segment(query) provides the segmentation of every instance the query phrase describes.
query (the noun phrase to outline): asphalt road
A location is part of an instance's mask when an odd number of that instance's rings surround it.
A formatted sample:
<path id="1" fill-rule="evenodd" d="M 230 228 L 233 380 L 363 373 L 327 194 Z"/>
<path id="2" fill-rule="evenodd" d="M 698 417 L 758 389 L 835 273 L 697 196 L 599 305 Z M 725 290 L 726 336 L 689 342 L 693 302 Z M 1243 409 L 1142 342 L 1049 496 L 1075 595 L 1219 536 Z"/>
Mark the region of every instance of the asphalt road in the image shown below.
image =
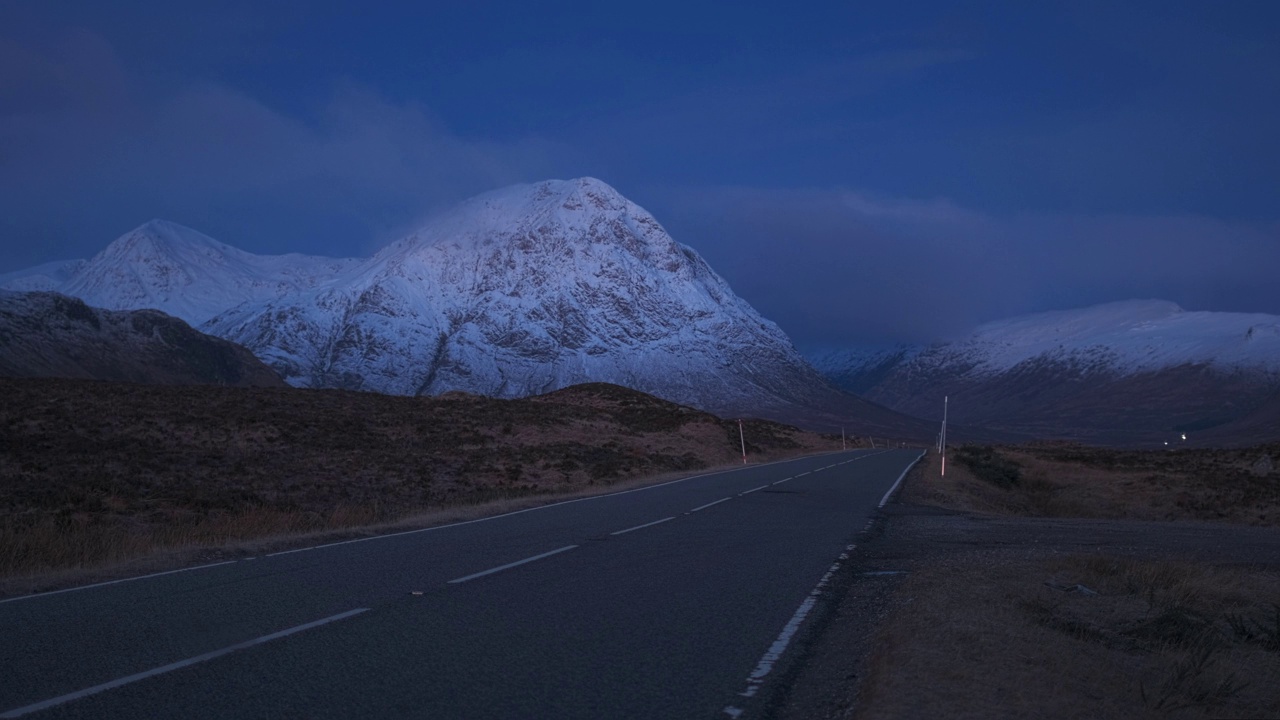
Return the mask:
<path id="1" fill-rule="evenodd" d="M 749 718 L 759 714 L 788 658 L 787 651 L 830 571 L 919 451 L 853 451 L 757 466 L 448 526 L 249 559 L 109 584 L 0 602 L 0 718 L 397 718 Z"/>

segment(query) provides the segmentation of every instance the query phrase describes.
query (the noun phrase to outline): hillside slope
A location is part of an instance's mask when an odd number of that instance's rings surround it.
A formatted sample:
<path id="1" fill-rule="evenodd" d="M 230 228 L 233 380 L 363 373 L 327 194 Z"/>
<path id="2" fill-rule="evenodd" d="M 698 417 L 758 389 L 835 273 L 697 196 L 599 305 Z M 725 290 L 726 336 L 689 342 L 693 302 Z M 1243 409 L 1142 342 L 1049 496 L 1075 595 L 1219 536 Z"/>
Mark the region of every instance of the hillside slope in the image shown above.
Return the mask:
<path id="1" fill-rule="evenodd" d="M 280 387 L 285 383 L 249 351 L 233 343 L 198 332 L 181 320 L 153 310 L 110 311 L 93 308 L 77 299 L 50 292 L 14 293 L 0 290 L 0 375 L 11 377 L 54 377 L 125 381 L 155 384 L 202 384 L 265 387 Z"/>
<path id="2" fill-rule="evenodd" d="M 0 533 L 0 578 L 8 574 L 124 560 L 160 547 L 208 544 L 385 522 L 418 513 L 498 501 L 535 501 L 540 494 L 580 492 L 646 476 L 741 463 L 739 424 L 614 385 L 579 385 L 535 398 L 503 400 L 453 393 L 436 398 L 414 398 L 333 390 L 142 385 L 45 378 L 0 378 Z M 822 437 L 770 422 L 749 420 L 743 426 L 749 460 L 757 462 L 841 447 L 838 436 Z"/>

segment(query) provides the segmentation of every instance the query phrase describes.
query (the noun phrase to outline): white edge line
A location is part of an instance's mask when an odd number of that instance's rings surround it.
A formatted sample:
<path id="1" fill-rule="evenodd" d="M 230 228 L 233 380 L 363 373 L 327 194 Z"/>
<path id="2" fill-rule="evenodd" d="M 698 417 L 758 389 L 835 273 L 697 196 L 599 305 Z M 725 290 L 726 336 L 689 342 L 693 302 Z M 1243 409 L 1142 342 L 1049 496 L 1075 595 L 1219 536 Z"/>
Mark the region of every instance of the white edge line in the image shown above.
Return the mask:
<path id="1" fill-rule="evenodd" d="M 738 694 L 744 697 L 752 697 L 756 695 L 766 676 L 770 674 L 775 666 L 781 659 L 802 624 L 812 610 L 824 589 L 841 566 L 841 560 L 832 564 L 805 598 L 769 648 L 762 656 L 748 678 L 745 691 Z"/>
<path id="2" fill-rule="evenodd" d="M 701 474 L 637 488 L 548 504 L 481 518 L 431 527 L 379 535 L 276 552 L 263 557 L 271 557 L 357 543 L 441 530 L 454 527 L 495 520 L 524 513 L 543 510 L 563 505 L 595 500 L 651 490 L 669 485 L 717 475 L 729 474 L 762 467 L 811 459 L 813 455 L 800 458 L 794 458 Z"/>
<path id="3" fill-rule="evenodd" d="M 4 719 L 16 718 L 85 697 L 123 686 L 134 682 L 217 658 L 239 650 L 245 649 L 323 625 L 348 618 L 366 612 L 369 608 L 359 608 L 217 650 L 117 679 L 91 687 L 8 711 L 0 715 Z"/>
<path id="4" fill-rule="evenodd" d="M 561 553 L 578 547 L 578 545 L 570 545 L 510 563 L 499 566 L 448 581 L 447 584 L 457 584 L 492 574 Z"/>
<path id="5" fill-rule="evenodd" d="M 65 593 L 101 587 L 150 578 L 215 567 L 238 562 L 234 560 L 229 560 L 213 563 L 132 577 L 102 582 L 58 590 L 37 593 L 0 600 L 0 604 L 35 598 L 40 598 Z"/>
<path id="6" fill-rule="evenodd" d="M 907 466 L 902 472 L 893 485 L 885 494 L 880 501 L 877 508 L 883 508 L 908 473 L 921 458 L 926 454 L 922 451 L 920 455 Z"/>
<path id="7" fill-rule="evenodd" d="M 693 509 L 689 511 L 690 513 L 697 512 L 701 510 L 709 508 L 713 506 L 727 501 L 733 498 L 731 497 L 726 497 L 706 504 Z"/>
<path id="8" fill-rule="evenodd" d="M 765 489 L 770 486 L 770 484 L 766 484 L 761 486 L 739 493 L 739 496 L 742 496 Z"/>
<path id="9" fill-rule="evenodd" d="M 610 533 L 610 535 L 615 535 L 613 536 L 624 534 L 670 521 L 676 518 L 672 516 L 640 525 Z"/>
<path id="10" fill-rule="evenodd" d="M 746 689 L 738 695 L 745 697 L 754 697 L 763 683 L 765 677 L 771 673 L 776 663 L 780 661 L 787 648 L 834 574 L 840 569 L 843 557 L 832 564 L 801 604 L 770 647 L 761 658 L 752 673 L 748 676 Z M 926 454 L 922 451 L 920 455 L 907 466 L 894 484 L 886 494 L 878 507 L 882 507 L 898 486 L 909 470 Z M 741 713 L 741 709 L 730 705 L 723 710 L 736 719 Z M 855 545 L 849 545 L 846 549 L 846 553 L 854 549 Z"/>

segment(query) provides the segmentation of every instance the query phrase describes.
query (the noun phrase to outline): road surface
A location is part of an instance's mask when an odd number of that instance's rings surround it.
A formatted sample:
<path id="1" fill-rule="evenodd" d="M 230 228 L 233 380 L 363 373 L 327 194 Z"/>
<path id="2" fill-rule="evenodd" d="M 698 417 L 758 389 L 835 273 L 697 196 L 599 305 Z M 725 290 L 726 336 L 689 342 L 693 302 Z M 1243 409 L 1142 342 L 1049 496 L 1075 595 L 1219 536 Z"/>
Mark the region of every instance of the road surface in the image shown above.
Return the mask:
<path id="1" fill-rule="evenodd" d="M 759 715 L 824 582 L 867 520 L 920 454 L 915 450 L 861 450 L 720 472 L 626 492 L 572 501 L 465 523 L 290 552 L 0 602 L 0 718 L 396 718 L 748 718 Z"/>

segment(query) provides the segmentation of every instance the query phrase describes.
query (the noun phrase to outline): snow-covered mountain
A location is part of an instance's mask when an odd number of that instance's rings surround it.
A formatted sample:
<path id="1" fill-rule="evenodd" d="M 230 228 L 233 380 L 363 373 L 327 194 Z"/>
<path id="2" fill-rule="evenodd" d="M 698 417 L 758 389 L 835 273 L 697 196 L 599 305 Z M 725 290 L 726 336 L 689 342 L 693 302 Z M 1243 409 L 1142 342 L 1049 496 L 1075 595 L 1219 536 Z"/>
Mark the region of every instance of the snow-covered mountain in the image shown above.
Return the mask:
<path id="1" fill-rule="evenodd" d="M 693 250 L 674 241 L 651 215 L 599 180 L 587 178 L 516 186 L 474 198 L 387 247 L 338 281 L 257 305 L 245 304 L 210 321 L 209 330 L 251 348 L 293 384 L 312 387 L 347 387 L 399 394 L 434 394 L 456 389 L 496 397 L 522 397 L 592 380 L 616 383 L 672 400 L 721 412 L 744 412 L 802 402 L 826 384 L 797 354 L 783 332 L 736 296 Z"/>
<path id="2" fill-rule="evenodd" d="M 1145 300 L 1111 303 L 1082 309 L 1034 314 L 985 324 L 962 340 L 925 347 L 900 347 L 887 351 L 814 354 L 813 365 L 842 387 L 898 410 L 923 417 L 939 416 L 944 395 L 951 395 L 951 417 L 960 422 L 1064 436 L 1097 437 L 1102 435 L 1153 436 L 1220 425 L 1247 414 L 1280 387 L 1280 315 L 1186 311 L 1168 301 Z"/>
<path id="3" fill-rule="evenodd" d="M 81 299 L 94 306 L 109 309 L 157 308 L 197 326 L 238 304 L 264 302 L 289 293 L 314 287 L 355 266 L 360 261 L 299 255 L 261 256 L 241 251 L 188 228 L 161 220 L 153 220 L 122 236 L 95 257 L 75 267 L 65 282 L 53 289 Z"/>
<path id="4" fill-rule="evenodd" d="M 516 186 L 473 198 L 365 260 L 335 260 L 302 256 L 263 257 L 246 253 L 174 224 L 155 220 L 122 237 L 93 259 L 69 266 L 63 283 L 49 282 L 54 270 L 5 276 L 0 284 L 44 282 L 59 291 L 108 308 L 157 308 L 192 322 L 202 330 L 246 346 L 295 386 L 347 388 L 410 395 L 458 390 L 499 397 L 528 396 L 583 382 L 610 382 L 725 415 L 745 414 L 793 421 L 810 416 L 867 421 L 866 431 L 918 434 L 912 420 L 840 393 L 802 359 L 783 332 L 736 295 L 696 252 L 672 239 L 654 217 L 599 180 L 585 178 Z"/>
<path id="5" fill-rule="evenodd" d="M 183 321 L 154 310 L 110 311 L 90 307 L 80 300 L 53 292 L 36 291 L 23 293 L 0 291 L 0 375 L 12 377 L 57 377 L 125 381 L 153 384 L 205 384 L 268 387 L 285 385 L 278 376 L 245 348 L 198 332 Z"/>
<path id="6" fill-rule="evenodd" d="M 1171 302 L 1153 300 L 1110 303 L 1083 309 L 1035 314 L 983 325 L 955 348 L 959 353 L 983 360 L 979 372 L 992 373 L 1005 372 L 1028 360 L 1048 356 L 1070 358 L 1084 365 L 1098 365 L 1127 374 L 1192 364 L 1210 365 L 1223 370 L 1251 369 L 1280 372 L 1280 316 L 1214 312 L 1188 312 Z"/>

